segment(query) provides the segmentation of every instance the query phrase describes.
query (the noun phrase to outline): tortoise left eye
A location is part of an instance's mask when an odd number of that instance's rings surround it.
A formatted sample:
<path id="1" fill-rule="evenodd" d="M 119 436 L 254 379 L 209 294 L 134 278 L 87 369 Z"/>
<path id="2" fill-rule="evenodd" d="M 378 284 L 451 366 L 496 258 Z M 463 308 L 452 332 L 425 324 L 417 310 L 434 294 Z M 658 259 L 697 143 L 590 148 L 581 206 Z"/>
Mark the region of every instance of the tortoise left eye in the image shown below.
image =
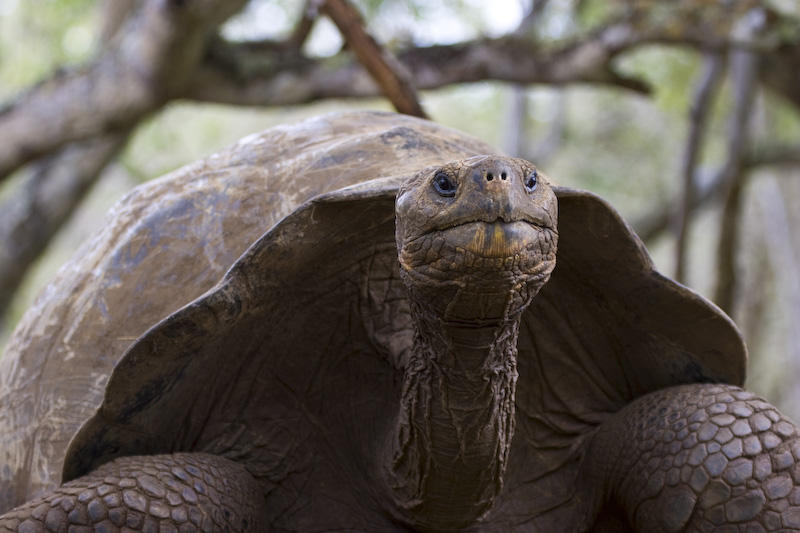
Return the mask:
<path id="1" fill-rule="evenodd" d="M 440 196 L 451 197 L 455 195 L 457 186 L 448 175 L 442 172 L 438 172 L 433 179 L 433 187 Z"/>

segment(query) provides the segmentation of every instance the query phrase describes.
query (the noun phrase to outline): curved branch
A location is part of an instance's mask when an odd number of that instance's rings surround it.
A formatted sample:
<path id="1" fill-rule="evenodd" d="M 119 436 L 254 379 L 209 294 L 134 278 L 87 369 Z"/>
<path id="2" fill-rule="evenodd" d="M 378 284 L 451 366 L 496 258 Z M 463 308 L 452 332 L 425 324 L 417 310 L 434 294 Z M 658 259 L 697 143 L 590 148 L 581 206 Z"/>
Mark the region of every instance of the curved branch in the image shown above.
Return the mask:
<path id="1" fill-rule="evenodd" d="M 410 76 L 412 84 L 419 90 L 431 90 L 454 84 L 494 80 L 523 84 L 561 85 L 581 83 L 610 85 L 646 94 L 650 89 L 644 81 L 621 74 L 615 69 L 614 60 L 621 54 L 645 45 L 660 44 L 689 47 L 703 52 L 745 50 L 771 57 L 777 50 L 782 52 L 780 63 L 771 62 L 769 72 L 796 72 L 800 69 L 787 67 L 800 65 L 800 54 L 790 54 L 788 45 L 781 45 L 772 34 L 752 39 L 741 39 L 690 24 L 673 24 L 666 20 L 661 27 L 651 24 L 643 27 L 628 19 L 613 23 L 565 44 L 547 46 L 514 33 L 498 39 L 480 39 L 451 45 L 411 48 L 395 55 Z M 190 85 L 190 89 L 183 97 L 202 101 L 240 105 L 278 106 L 303 104 L 326 98 L 351 98 L 379 96 L 382 91 L 358 63 L 344 53 L 328 59 L 311 59 L 269 43 L 262 46 L 252 43 L 221 43 L 226 52 L 209 54 Z M 797 87 L 792 77 L 772 84 L 777 90 L 791 94 Z"/>
<path id="2" fill-rule="evenodd" d="M 190 2 L 169 2 L 151 0 L 143 3 L 139 12 L 130 18 L 115 46 L 86 69 L 59 73 L 33 88 L 0 113 L 0 128 L 4 140 L 0 145 L 0 180 L 22 165 L 70 143 L 98 136 L 106 132 L 128 127 L 162 105 L 182 88 L 203 54 L 208 31 L 241 7 L 246 0 L 206 0 Z"/>
<path id="3" fill-rule="evenodd" d="M 630 34 L 609 30 L 590 39 L 552 50 L 544 50 L 528 40 L 512 37 L 477 40 L 459 44 L 409 49 L 396 57 L 409 74 L 413 85 L 420 90 L 429 90 L 459 83 L 495 80 L 526 84 L 549 84 L 592 83 L 612 85 L 647 94 L 649 88 L 643 81 L 618 74 L 612 68 L 612 59 L 635 41 Z M 184 97 L 202 101 L 240 105 L 276 106 L 301 104 L 327 98 L 371 97 L 381 95 L 381 90 L 361 65 L 344 55 L 326 59 L 312 59 L 282 50 L 265 57 L 264 48 L 248 43 L 218 43 L 218 49 L 202 64 Z"/>
<path id="4" fill-rule="evenodd" d="M 105 37 L 114 43 L 96 62 L 81 70 L 63 71 L 34 87 L 0 113 L 0 129 L 3 141 L 0 145 L 0 180 L 25 163 L 40 159 L 24 183 L 0 208 L 0 317 L 0 322 L 26 270 L 45 248 L 52 237 L 74 210 L 108 164 L 117 154 L 139 121 L 168 101 L 185 84 L 205 50 L 208 31 L 241 7 L 246 0 L 194 0 L 190 2 L 166 2 L 162 0 L 138 0 L 124 5 L 123 14 L 111 22 Z M 130 13 L 134 5 L 139 11 Z"/>
<path id="5" fill-rule="evenodd" d="M 300 19 L 298 20 L 292 33 L 286 41 L 286 46 L 291 49 L 299 50 L 306 41 L 310 34 L 317 16 L 318 6 L 319 0 L 306 0 L 304 8 L 301 13 Z"/>
<path id="6" fill-rule="evenodd" d="M 419 101 L 414 85 L 408 80 L 402 67 L 392 55 L 377 43 L 374 39 L 365 29 L 359 13 L 345 0 L 326 0 L 322 6 L 322 11 L 334 22 L 359 61 L 367 70 L 380 87 L 382 92 L 392 103 L 399 112 L 424 118 L 428 118 Z"/>
<path id="7" fill-rule="evenodd" d="M 135 73 L 111 63 L 94 66 L 87 71 L 62 73 L 35 87 L 26 95 L 0 114 L 0 128 L 4 133 L 4 142 L 0 144 L 0 175 L 7 175 L 21 165 L 40 157 L 73 141 L 101 134 L 106 130 L 117 125 L 126 124 L 156 107 L 156 103 L 149 98 L 151 93 Z"/>
<path id="8" fill-rule="evenodd" d="M 0 241 L 3 245 L 0 249 L 0 325 L 16 290 L 28 269 L 47 245 L 53 236 L 68 218 L 99 177 L 106 166 L 118 153 L 124 145 L 130 133 L 126 131 L 97 140 L 91 140 L 65 149 L 60 153 L 40 163 L 26 179 L 19 189 L 0 206 Z"/>
<path id="9" fill-rule="evenodd" d="M 767 87 L 780 94 L 800 110 L 800 42 L 782 44 L 774 53 L 765 55 L 760 66 L 760 72 L 761 78 Z"/>
<path id="10" fill-rule="evenodd" d="M 702 143 L 706 133 L 706 127 L 714 94 L 721 80 L 724 69 L 724 55 L 717 53 L 707 53 L 705 63 L 705 68 L 696 86 L 693 100 L 690 111 L 690 130 L 686 143 L 682 163 L 683 184 L 682 199 L 680 206 L 680 215 L 676 221 L 676 233 L 677 237 L 675 279 L 680 282 L 685 282 L 686 274 L 689 228 L 694 210 L 695 180 L 696 168 Z"/>
<path id="11" fill-rule="evenodd" d="M 771 146 L 757 148 L 747 159 L 744 164 L 748 167 L 761 166 L 795 166 L 800 165 L 800 146 Z"/>
<path id="12" fill-rule="evenodd" d="M 672 221 L 679 215 L 680 201 L 676 199 L 668 202 L 660 202 L 660 207 L 649 214 L 631 224 L 638 236 L 646 243 L 652 242 L 660 236 L 669 228 Z M 800 166 L 800 146 L 773 146 L 759 148 L 746 156 L 742 163 L 743 171 L 750 170 L 764 166 Z M 712 200 L 721 196 L 725 184 L 726 170 L 722 167 L 710 179 L 698 181 L 707 183 L 697 189 L 692 196 L 691 210 L 696 210 Z"/>
<path id="13" fill-rule="evenodd" d="M 715 288 L 715 303 L 731 315 L 735 302 L 738 273 L 736 267 L 736 259 L 739 242 L 743 191 L 748 173 L 744 171 L 743 164 L 744 154 L 749 138 L 749 127 L 755 93 L 757 88 L 758 55 L 748 51 L 734 51 L 730 57 L 730 71 L 733 93 L 733 109 L 729 121 L 727 141 L 727 159 L 723 171 L 726 193 L 722 216 L 717 255 L 717 284 Z"/>
<path id="14" fill-rule="evenodd" d="M 343 55 L 326 60 L 304 58 L 296 48 L 281 46 L 226 45 L 229 52 L 222 61 L 219 53 L 209 52 L 207 36 L 216 24 L 242 7 L 246 0 L 194 0 L 190 2 L 169 2 L 162 0 L 139 0 L 139 9 L 113 39 L 113 45 L 105 56 L 84 70 L 60 74 L 36 87 L 0 114 L 0 128 L 6 141 L 0 147 L 0 177 L 23 164 L 69 143 L 134 123 L 172 99 L 185 98 L 238 105 L 286 105 L 306 103 L 325 98 L 379 96 L 380 90 L 358 63 Z M 741 43 L 698 32 L 690 26 L 639 28 L 628 20 L 609 25 L 571 43 L 545 48 L 538 43 L 512 35 L 499 39 L 477 40 L 460 44 L 411 49 L 397 56 L 417 90 L 433 89 L 457 83 L 497 80 L 523 84 L 549 84 L 592 83 L 610 85 L 646 93 L 649 89 L 643 81 L 622 75 L 614 69 L 614 57 L 638 46 L 655 43 L 687 44 L 696 47 L 745 47 L 761 51 L 775 50 L 775 42 Z"/>

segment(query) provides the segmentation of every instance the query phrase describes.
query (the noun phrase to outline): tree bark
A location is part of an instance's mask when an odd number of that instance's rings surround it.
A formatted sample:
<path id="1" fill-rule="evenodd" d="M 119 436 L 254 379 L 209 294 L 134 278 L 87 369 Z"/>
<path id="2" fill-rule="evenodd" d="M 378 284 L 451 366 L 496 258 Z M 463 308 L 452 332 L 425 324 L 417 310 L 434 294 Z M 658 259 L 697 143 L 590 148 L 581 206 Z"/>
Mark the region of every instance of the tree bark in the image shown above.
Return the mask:
<path id="1" fill-rule="evenodd" d="M 777 304 L 781 306 L 781 313 L 786 314 L 786 324 L 797 324 L 800 317 L 800 280 L 797 275 L 800 265 L 800 255 L 793 243 L 791 218 L 787 211 L 780 185 L 774 176 L 766 176 L 760 180 L 760 191 L 756 198 L 760 213 L 764 220 L 763 242 L 766 249 L 767 262 L 771 264 L 774 275 L 774 282 L 779 288 L 780 294 Z M 788 327 L 785 336 L 784 355 L 781 359 L 780 369 L 775 377 L 777 384 L 775 401 L 790 403 L 794 406 L 800 406 L 800 389 L 796 385 L 797 376 L 800 375 L 800 330 L 795 327 Z M 763 290 L 764 282 L 759 277 L 759 286 Z"/>
<path id="2" fill-rule="evenodd" d="M 481 39 L 464 43 L 409 49 L 396 55 L 417 90 L 431 90 L 455 84 L 493 80 L 525 84 L 546 84 L 559 85 L 579 83 L 599 84 L 620 87 L 644 94 L 650 92 L 647 84 L 637 79 L 617 74 L 612 67 L 613 58 L 633 45 L 624 34 L 618 35 L 609 30 L 591 38 L 552 49 L 543 49 L 533 41 L 508 36 L 496 39 Z M 283 50 L 272 54 L 267 61 L 263 54 L 265 48 L 249 43 L 238 44 L 219 42 L 216 54 L 212 52 L 198 70 L 183 97 L 199 101 L 241 105 L 277 106 L 302 104 L 328 98 L 353 98 L 381 96 L 381 89 L 361 64 L 338 57 L 327 59 L 313 59 Z"/>
<path id="3" fill-rule="evenodd" d="M 699 154 L 705 137 L 707 124 L 712 101 L 722 76 L 724 63 L 724 57 L 718 53 L 708 53 L 705 60 L 705 68 L 697 85 L 690 111 L 690 129 L 682 164 L 683 183 L 682 200 L 679 214 L 677 218 L 675 231 L 677 238 L 676 252 L 675 279 L 680 282 L 685 283 L 686 279 L 688 239 L 691 219 L 694 211 L 695 201 L 695 175 Z"/>
<path id="4" fill-rule="evenodd" d="M 24 164 L 55 151 L 72 142 L 80 141 L 130 127 L 181 93 L 202 57 L 209 31 L 242 7 L 246 0 L 199 0 L 189 3 L 148 0 L 136 14 L 130 16 L 116 45 L 86 68 L 73 71 L 60 72 L 30 90 L 0 113 L 0 131 L 6 132 L 0 145 L 0 181 Z"/>
<path id="5" fill-rule="evenodd" d="M 42 161 L 25 180 L 19 192 L 0 205 L 0 255 L 0 325 L 16 291 L 29 267 L 38 257 L 58 230 L 70 216 L 100 176 L 103 170 L 122 148 L 131 131 L 126 131 L 67 147 L 56 155 Z"/>
<path id="6" fill-rule="evenodd" d="M 758 55 L 751 51 L 738 50 L 730 52 L 730 71 L 733 93 L 733 109 L 728 127 L 727 150 L 727 158 L 723 173 L 726 192 L 722 216 L 717 255 L 717 281 L 714 300 L 723 310 L 732 315 L 736 301 L 737 271 L 736 264 L 741 218 L 742 197 L 747 175 L 744 169 L 743 161 L 749 139 L 749 125 L 757 85 Z"/>
<path id="7" fill-rule="evenodd" d="M 323 12 L 329 16 L 339 29 L 351 49 L 359 61 L 367 70 L 381 89 L 382 93 L 390 100 L 398 112 L 418 117 L 427 118 L 416 94 L 416 90 L 401 66 L 389 52 L 380 46 L 365 29 L 363 22 L 357 11 L 345 0 L 326 0 L 322 7 Z"/>
<path id="8" fill-rule="evenodd" d="M 297 48 L 240 44 L 228 44 L 224 56 L 208 50 L 208 35 L 225 18 L 243 6 L 245 1 L 205 0 L 185 3 L 141 0 L 139 8 L 119 30 L 108 53 L 84 69 L 56 75 L 28 92 L 0 113 L 0 127 L 11 141 L 0 146 L 0 177 L 23 164 L 68 144 L 134 123 L 172 99 L 185 98 L 218 103 L 273 106 L 300 104 L 326 98 L 378 96 L 381 90 L 358 62 L 314 59 L 303 56 Z M 672 26 L 639 28 L 627 20 L 607 26 L 563 44 L 545 47 L 536 41 L 512 35 L 497 39 L 481 39 L 453 45 L 413 48 L 397 55 L 410 76 L 409 84 L 422 91 L 458 83 L 495 80 L 526 84 L 544 83 L 549 84 L 590 83 L 610 85 L 647 93 L 645 82 L 616 72 L 612 61 L 620 54 L 645 44 L 664 43 L 716 48 L 746 47 L 765 53 L 775 49 L 776 44 L 746 43 L 703 34 L 690 25 L 676 29 Z M 785 70 L 791 60 L 800 65 L 800 54 L 786 54 L 781 67 Z M 785 92 L 795 90 L 785 84 L 773 84 Z M 308 28 L 302 27 L 299 36 L 305 35 Z"/>
<path id="9" fill-rule="evenodd" d="M 0 131 L 4 132 L 0 150 L 0 181 L 22 165 L 39 160 L 25 181 L 0 209 L 0 323 L 25 273 L 97 180 L 105 166 L 114 158 L 138 123 L 181 91 L 203 56 L 208 32 L 244 5 L 245 0 L 198 0 L 187 3 L 144 0 L 125 4 L 123 11 L 129 16 L 123 21 L 115 19 L 108 22 L 103 38 L 109 40 L 108 49 L 97 61 L 83 69 L 60 72 L 28 91 L 0 113 Z"/>
<path id="10" fill-rule="evenodd" d="M 646 243 L 654 241 L 670 228 L 673 221 L 680 216 L 681 205 L 680 196 L 678 198 L 660 203 L 658 208 L 647 215 L 631 223 L 632 227 L 640 238 Z M 741 164 L 744 170 L 750 170 L 765 166 L 795 166 L 800 165 L 800 147 L 778 145 L 774 146 L 759 147 L 747 154 Z M 725 183 L 725 168 L 716 171 L 713 176 L 706 180 L 696 180 L 696 190 L 692 197 L 692 210 L 695 210 L 722 196 Z M 698 182 L 705 182 L 705 185 L 699 185 Z"/>
<path id="11" fill-rule="evenodd" d="M 764 55 L 760 67 L 760 75 L 766 86 L 785 97 L 794 107 L 800 109 L 800 42 L 786 42 L 777 47 L 773 52 Z"/>

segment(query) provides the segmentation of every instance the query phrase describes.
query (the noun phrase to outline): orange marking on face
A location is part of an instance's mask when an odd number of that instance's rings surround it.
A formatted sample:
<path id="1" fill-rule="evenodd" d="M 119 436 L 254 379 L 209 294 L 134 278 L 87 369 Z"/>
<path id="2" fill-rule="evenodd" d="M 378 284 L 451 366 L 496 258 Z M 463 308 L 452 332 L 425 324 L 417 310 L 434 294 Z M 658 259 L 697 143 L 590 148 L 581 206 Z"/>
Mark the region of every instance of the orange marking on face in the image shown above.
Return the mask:
<path id="1" fill-rule="evenodd" d="M 531 230 L 526 223 L 520 222 L 508 224 L 498 221 L 490 224 L 484 223 L 474 223 L 472 239 L 466 243 L 465 248 L 470 251 L 479 255 L 498 258 L 511 257 L 527 247 L 530 238 L 525 234 Z"/>

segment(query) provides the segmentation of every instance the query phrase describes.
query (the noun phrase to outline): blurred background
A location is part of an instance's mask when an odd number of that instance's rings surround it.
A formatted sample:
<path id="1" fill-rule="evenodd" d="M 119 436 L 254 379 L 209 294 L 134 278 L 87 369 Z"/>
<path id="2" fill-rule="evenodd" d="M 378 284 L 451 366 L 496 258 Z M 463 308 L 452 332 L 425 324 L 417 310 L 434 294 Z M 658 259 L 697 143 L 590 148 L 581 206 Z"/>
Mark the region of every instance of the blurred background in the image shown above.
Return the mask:
<path id="1" fill-rule="evenodd" d="M 390 110 L 404 105 L 391 95 L 393 87 L 415 104 L 410 111 L 470 133 L 514 155 L 529 159 L 560 184 L 588 189 L 608 199 L 641 236 L 660 270 L 712 299 L 739 323 L 750 349 L 748 386 L 800 423 L 800 262 L 800 5 L 794 0 L 671 0 L 326 0 L 0 0 L 0 350 L 27 306 L 83 239 L 100 226 L 105 212 L 130 188 L 225 147 L 243 136 L 279 124 L 330 111 L 360 108 Z M 388 67 L 388 79 L 373 69 L 375 62 Z"/>

